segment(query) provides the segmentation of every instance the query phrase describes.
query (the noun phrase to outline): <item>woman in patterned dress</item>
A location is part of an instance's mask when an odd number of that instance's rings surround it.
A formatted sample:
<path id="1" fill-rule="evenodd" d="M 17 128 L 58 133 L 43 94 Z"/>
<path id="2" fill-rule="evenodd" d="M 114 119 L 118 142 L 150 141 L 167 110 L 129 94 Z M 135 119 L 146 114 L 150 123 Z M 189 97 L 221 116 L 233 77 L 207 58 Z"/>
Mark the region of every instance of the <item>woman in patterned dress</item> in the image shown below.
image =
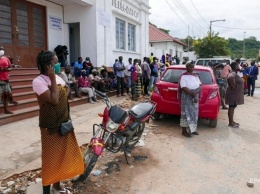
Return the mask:
<path id="1" fill-rule="evenodd" d="M 188 63 L 187 62 L 186 67 L 187 72 L 183 73 L 180 78 L 179 85 L 180 96 L 181 104 L 181 112 L 180 125 L 182 128 L 182 135 L 186 137 L 191 137 L 191 134 L 198 135 L 200 134 L 196 131 L 197 127 L 198 116 L 199 102 L 199 95 L 201 91 L 201 82 L 198 76 L 199 75 L 193 74 L 194 65 L 192 63 Z"/>
<path id="2" fill-rule="evenodd" d="M 40 109 L 39 120 L 39 124 L 41 132 L 42 152 L 42 174 L 43 194 L 50 194 L 50 185 L 53 184 L 51 187 L 61 193 L 71 193 L 59 182 L 83 173 L 84 169 L 84 164 L 82 156 L 76 140 L 74 132 L 69 133 L 62 137 L 58 132 L 58 130 L 60 123 L 68 121 L 69 115 L 67 93 L 67 87 L 64 81 L 54 73 L 53 66 L 58 63 L 58 59 L 56 55 L 49 51 L 41 51 L 37 57 L 37 64 L 41 74 L 33 80 L 33 90 L 35 91 L 38 101 Z"/>

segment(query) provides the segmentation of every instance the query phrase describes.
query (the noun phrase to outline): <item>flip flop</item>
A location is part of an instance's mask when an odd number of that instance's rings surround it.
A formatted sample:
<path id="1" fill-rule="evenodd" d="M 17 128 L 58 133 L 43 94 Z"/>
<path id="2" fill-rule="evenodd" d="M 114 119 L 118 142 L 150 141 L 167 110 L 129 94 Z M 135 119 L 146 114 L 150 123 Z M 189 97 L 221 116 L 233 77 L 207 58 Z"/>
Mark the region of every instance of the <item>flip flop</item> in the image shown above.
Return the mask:
<path id="1" fill-rule="evenodd" d="M 240 124 L 233 121 L 233 124 L 240 126 Z"/>
<path id="2" fill-rule="evenodd" d="M 66 188 L 62 189 L 64 190 L 59 190 L 52 188 L 53 194 L 71 194 L 70 190 Z"/>
<path id="3" fill-rule="evenodd" d="M 227 126 L 234 128 L 240 128 L 238 127 L 240 126 L 235 123 L 231 124 L 230 124 Z"/>
<path id="4" fill-rule="evenodd" d="M 13 102 L 10 102 L 10 104 L 18 105 L 19 103 L 15 101 L 11 101 Z"/>
<path id="5" fill-rule="evenodd" d="M 9 111 L 5 111 L 4 114 L 14 114 L 14 113 L 8 110 Z"/>

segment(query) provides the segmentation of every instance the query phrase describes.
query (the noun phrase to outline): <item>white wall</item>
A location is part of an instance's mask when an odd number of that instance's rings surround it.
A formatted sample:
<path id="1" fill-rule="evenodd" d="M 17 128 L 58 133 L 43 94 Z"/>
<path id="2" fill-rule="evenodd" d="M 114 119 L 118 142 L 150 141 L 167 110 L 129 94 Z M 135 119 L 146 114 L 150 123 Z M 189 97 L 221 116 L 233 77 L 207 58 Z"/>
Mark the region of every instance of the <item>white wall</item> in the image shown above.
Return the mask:
<path id="1" fill-rule="evenodd" d="M 124 11 L 123 11 L 112 6 L 112 0 L 105 0 L 91 1 L 93 5 L 83 6 L 75 3 L 62 6 L 43 0 L 31 0 L 32 2 L 46 6 L 47 14 L 47 20 L 48 24 L 47 28 L 48 44 L 48 49 L 53 51 L 57 45 L 67 45 L 69 49 L 69 23 L 80 23 L 80 54 L 85 60 L 85 57 L 90 57 L 94 66 L 100 67 L 104 64 L 111 67 L 118 56 L 123 56 L 125 64 L 127 62 L 129 57 L 142 59 L 145 56 L 149 56 L 150 52 L 149 47 L 149 0 L 145 1 L 147 4 L 139 0 L 121 0 L 117 1 L 139 12 L 137 18 Z M 116 17 L 126 21 L 126 50 L 116 50 L 116 36 L 115 19 Z M 136 26 L 136 52 L 128 51 L 127 40 L 127 24 L 130 23 Z M 55 30 L 49 27 L 49 15 L 62 18 L 63 22 L 61 31 Z M 98 20 L 99 18 L 99 10 L 102 10 L 110 16 L 110 27 L 101 25 Z M 71 0 L 72 3 L 74 0 Z"/>
<path id="2" fill-rule="evenodd" d="M 149 43 L 149 51 L 150 49 L 149 56 L 152 51 L 154 55 L 155 56 L 160 59 L 163 54 L 165 55 L 168 54 L 166 53 L 171 54 L 172 57 L 176 55 L 176 50 L 177 52 L 177 54 L 180 60 L 180 63 L 182 63 L 183 59 L 183 55 L 184 51 L 183 50 L 183 46 L 181 45 L 171 41 L 172 42 L 155 42 Z M 152 44 L 152 48 L 151 46 Z"/>
<path id="3" fill-rule="evenodd" d="M 90 57 L 93 64 L 94 65 L 96 65 L 97 61 L 97 55 L 96 51 L 97 49 L 97 44 L 96 23 L 96 7 L 95 5 L 91 6 L 81 6 L 77 4 L 72 4 L 74 5 L 68 5 L 64 6 L 64 19 L 65 23 L 75 23 L 79 22 L 80 24 L 80 44 L 79 46 L 81 51 L 80 55 L 85 59 L 86 57 Z"/>
<path id="4" fill-rule="evenodd" d="M 192 61 L 196 61 L 197 57 L 197 56 L 194 51 L 190 52 L 184 52 L 183 54 L 183 58 L 187 58 L 188 60 L 189 61 L 194 60 Z"/>

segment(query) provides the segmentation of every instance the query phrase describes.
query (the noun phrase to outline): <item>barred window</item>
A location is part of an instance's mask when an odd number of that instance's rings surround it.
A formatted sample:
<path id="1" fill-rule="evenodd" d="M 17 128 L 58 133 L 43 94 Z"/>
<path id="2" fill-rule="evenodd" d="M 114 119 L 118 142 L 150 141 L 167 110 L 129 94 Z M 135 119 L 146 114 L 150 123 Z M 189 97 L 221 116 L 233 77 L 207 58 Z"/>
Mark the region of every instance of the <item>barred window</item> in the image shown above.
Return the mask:
<path id="1" fill-rule="evenodd" d="M 125 23 L 124 21 L 117 18 L 116 19 L 116 49 L 126 50 L 125 49 Z"/>
<path id="2" fill-rule="evenodd" d="M 136 37 L 135 32 L 135 26 L 131 24 L 128 24 L 128 49 L 129 51 L 133 51 L 137 50 L 135 48 L 135 41 Z"/>

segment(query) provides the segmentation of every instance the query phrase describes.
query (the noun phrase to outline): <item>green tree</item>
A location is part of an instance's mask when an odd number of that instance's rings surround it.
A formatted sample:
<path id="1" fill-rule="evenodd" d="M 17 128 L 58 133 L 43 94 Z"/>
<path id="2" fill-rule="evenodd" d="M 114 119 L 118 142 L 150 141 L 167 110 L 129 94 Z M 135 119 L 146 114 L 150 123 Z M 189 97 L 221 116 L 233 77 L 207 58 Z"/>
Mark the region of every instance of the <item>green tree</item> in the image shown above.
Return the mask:
<path id="1" fill-rule="evenodd" d="M 251 36 L 243 40 L 237 40 L 233 38 L 229 38 L 228 41 L 229 42 L 227 47 L 231 50 L 232 54 L 232 58 L 240 58 L 244 57 L 249 59 L 250 58 L 255 58 L 259 56 L 260 41 L 257 41 L 256 37 Z M 245 56 L 243 56 L 244 52 L 244 43 L 245 45 Z"/>
<path id="2" fill-rule="evenodd" d="M 188 36 L 184 39 L 182 39 L 180 40 L 188 46 L 183 46 L 184 51 L 193 51 L 194 47 L 193 49 L 193 42 L 195 39 L 190 36 Z M 188 47 L 189 44 L 189 49 Z"/>
<path id="3" fill-rule="evenodd" d="M 216 34 L 213 33 L 212 35 L 208 34 L 209 35 L 201 39 L 195 40 L 193 42 L 194 50 L 197 55 L 202 58 L 217 56 L 224 56 L 231 55 L 231 51 L 227 48 L 228 42 L 228 40 L 225 40 L 225 39 L 218 36 L 218 33 Z"/>

